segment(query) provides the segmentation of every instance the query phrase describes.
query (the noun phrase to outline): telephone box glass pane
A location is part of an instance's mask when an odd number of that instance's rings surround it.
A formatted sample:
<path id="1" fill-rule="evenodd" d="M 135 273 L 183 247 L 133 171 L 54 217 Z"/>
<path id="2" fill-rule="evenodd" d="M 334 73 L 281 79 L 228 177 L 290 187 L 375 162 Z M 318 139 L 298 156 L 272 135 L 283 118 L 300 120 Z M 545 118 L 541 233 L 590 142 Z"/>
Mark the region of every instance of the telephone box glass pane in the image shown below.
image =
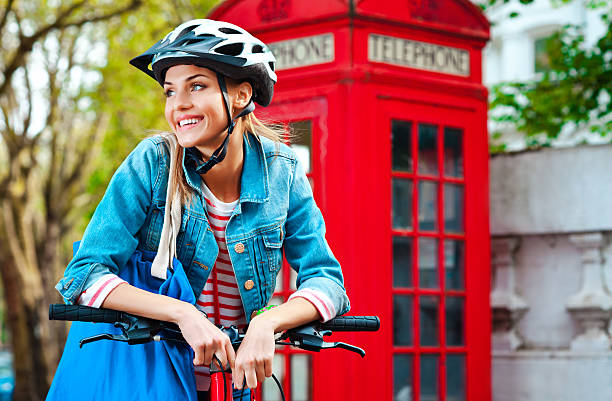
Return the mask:
<path id="1" fill-rule="evenodd" d="M 312 383 L 310 375 L 311 371 L 311 356 L 306 354 L 293 354 L 290 361 L 291 373 L 291 393 L 292 401 L 309 401 L 311 398 L 310 393 L 311 383 Z"/>
<path id="2" fill-rule="evenodd" d="M 451 177 L 463 177 L 463 130 L 455 128 L 445 127 L 444 132 L 444 175 Z"/>
<path id="3" fill-rule="evenodd" d="M 458 297 L 446 297 L 445 300 L 446 301 L 445 306 L 446 312 L 445 317 L 446 323 L 446 340 L 447 346 L 461 346 L 465 345 L 464 336 L 464 298 Z"/>
<path id="4" fill-rule="evenodd" d="M 265 380 L 262 385 L 262 401 L 281 401 L 281 398 L 279 390 L 274 380 Z M 276 353 L 273 358 L 273 372 L 280 382 L 283 383 L 285 371 L 285 355 Z"/>
<path id="5" fill-rule="evenodd" d="M 464 189 L 463 185 L 449 184 L 444 184 L 444 220 L 445 231 L 449 232 L 462 233 L 464 230 L 463 212 L 464 204 Z"/>
<path id="6" fill-rule="evenodd" d="M 420 304 L 419 303 L 420 316 L 420 346 L 439 346 L 438 332 L 439 322 L 438 316 L 439 302 L 439 297 L 435 296 L 422 296 L 419 298 Z"/>
<path id="7" fill-rule="evenodd" d="M 412 297 L 404 295 L 395 295 L 393 299 L 393 341 L 394 345 L 407 346 L 412 344 L 412 332 L 413 328 L 412 307 Z"/>
<path id="8" fill-rule="evenodd" d="M 447 392 L 446 401 L 466 401 L 465 392 L 465 385 L 466 381 L 465 368 L 465 354 L 447 354 L 446 359 Z"/>
<path id="9" fill-rule="evenodd" d="M 291 146 L 295 152 L 297 157 L 304 167 L 306 173 L 311 172 L 312 156 L 312 124 L 310 120 L 305 120 L 303 121 L 298 121 L 289 123 L 290 128 L 293 135 L 291 139 Z"/>
<path id="10" fill-rule="evenodd" d="M 412 230 L 412 181 L 396 178 L 392 179 L 392 197 L 393 201 L 392 210 L 392 220 L 394 228 L 399 229 Z"/>
<path id="11" fill-rule="evenodd" d="M 392 120 L 392 170 L 395 171 L 412 172 L 412 149 L 411 142 L 412 123 L 407 121 Z"/>
<path id="12" fill-rule="evenodd" d="M 457 240 L 445 240 L 444 245 L 445 284 L 447 289 L 456 290 L 464 290 L 464 242 Z"/>
<path id="13" fill-rule="evenodd" d="M 418 124 L 418 173 L 428 175 L 438 175 L 438 168 L 437 133 L 438 129 L 436 125 L 422 124 Z"/>
<path id="14" fill-rule="evenodd" d="M 439 385 L 438 373 L 439 357 L 438 355 L 422 354 L 420 359 L 421 377 L 421 382 L 420 401 L 439 401 Z"/>
<path id="15" fill-rule="evenodd" d="M 419 192 L 419 203 L 418 207 L 419 211 L 419 229 L 425 231 L 437 231 L 437 213 L 438 207 L 437 202 L 438 196 L 438 185 L 436 182 L 428 181 L 420 181 L 418 186 Z"/>
<path id="16" fill-rule="evenodd" d="M 393 239 L 393 287 L 411 287 L 412 285 L 412 238 L 396 236 Z"/>
<path id="17" fill-rule="evenodd" d="M 413 394 L 413 383 L 412 368 L 413 358 L 411 355 L 401 354 L 396 354 L 393 358 L 394 384 L 393 399 L 395 401 L 409 401 L 414 399 Z"/>
<path id="18" fill-rule="evenodd" d="M 435 288 L 439 287 L 438 272 L 438 240 L 435 238 L 430 238 L 422 237 L 418 239 L 419 249 L 419 253 L 418 257 L 419 261 L 419 286 L 422 288 Z"/>

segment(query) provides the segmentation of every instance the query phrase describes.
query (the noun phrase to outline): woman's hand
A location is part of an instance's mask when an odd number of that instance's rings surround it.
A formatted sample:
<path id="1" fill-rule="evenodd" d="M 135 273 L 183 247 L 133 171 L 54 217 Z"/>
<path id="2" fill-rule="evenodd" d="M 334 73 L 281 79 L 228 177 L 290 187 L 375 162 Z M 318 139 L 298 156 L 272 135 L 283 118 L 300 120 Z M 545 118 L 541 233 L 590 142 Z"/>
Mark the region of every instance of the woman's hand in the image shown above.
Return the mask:
<path id="1" fill-rule="evenodd" d="M 213 359 L 213 355 L 217 356 L 225 369 L 229 361 L 230 368 L 234 369 L 235 359 L 235 353 L 228 336 L 207 319 L 204 314 L 196 309 L 193 305 L 185 303 L 185 307 L 178 316 L 176 321 L 187 343 L 191 346 L 195 353 L 193 361 L 194 365 L 202 365 L 206 366 L 210 365 Z"/>
<path id="2" fill-rule="evenodd" d="M 246 377 L 246 386 L 252 389 L 256 388 L 258 382 L 263 382 L 265 378 L 272 376 L 272 366 L 275 348 L 275 325 L 262 315 L 254 318 L 249 324 L 247 332 L 237 353 L 233 375 L 234 386 L 238 389 L 242 389 L 244 380 Z"/>

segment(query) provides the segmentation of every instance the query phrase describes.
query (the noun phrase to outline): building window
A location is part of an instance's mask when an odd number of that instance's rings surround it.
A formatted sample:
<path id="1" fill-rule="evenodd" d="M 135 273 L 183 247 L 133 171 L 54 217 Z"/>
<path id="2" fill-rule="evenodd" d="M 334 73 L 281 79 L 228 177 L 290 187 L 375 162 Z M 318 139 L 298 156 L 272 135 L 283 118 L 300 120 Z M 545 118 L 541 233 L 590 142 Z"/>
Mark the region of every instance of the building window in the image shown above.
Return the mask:
<path id="1" fill-rule="evenodd" d="M 550 71 L 551 67 L 551 63 L 549 51 L 556 43 L 558 40 L 555 34 L 550 34 L 548 35 L 539 37 L 534 40 L 534 69 L 535 73 L 544 73 Z"/>

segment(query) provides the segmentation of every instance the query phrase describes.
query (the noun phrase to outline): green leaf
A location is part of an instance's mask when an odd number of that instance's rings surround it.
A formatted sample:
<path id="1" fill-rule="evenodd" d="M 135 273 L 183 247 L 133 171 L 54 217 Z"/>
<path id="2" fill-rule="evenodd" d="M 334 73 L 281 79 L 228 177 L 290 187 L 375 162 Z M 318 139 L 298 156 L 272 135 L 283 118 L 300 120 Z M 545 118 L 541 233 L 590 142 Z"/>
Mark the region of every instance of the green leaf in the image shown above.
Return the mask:
<path id="1" fill-rule="evenodd" d="M 535 81 L 502 83 L 494 86 L 490 92 L 490 119 L 500 123 L 511 124 L 528 139 L 527 146 L 533 148 L 550 145 L 565 126 L 572 125 L 578 127 L 588 124 L 593 135 L 600 135 L 601 131 L 593 118 L 605 119 L 612 114 L 612 102 L 599 102 L 603 95 L 612 94 L 612 72 L 610 56 L 602 56 L 612 54 L 612 36 L 610 22 L 608 28 L 593 48 L 587 48 L 581 26 L 566 26 L 546 40 L 545 51 L 548 58 L 547 70 L 543 71 L 540 79 Z"/>

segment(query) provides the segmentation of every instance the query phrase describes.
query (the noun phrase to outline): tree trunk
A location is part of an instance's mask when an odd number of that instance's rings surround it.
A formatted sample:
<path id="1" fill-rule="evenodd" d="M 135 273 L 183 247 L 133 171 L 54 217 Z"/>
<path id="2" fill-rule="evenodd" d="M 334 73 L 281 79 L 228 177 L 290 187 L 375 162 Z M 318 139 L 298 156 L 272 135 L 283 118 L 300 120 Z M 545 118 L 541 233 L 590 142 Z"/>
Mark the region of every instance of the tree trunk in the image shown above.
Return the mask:
<path id="1" fill-rule="evenodd" d="M 12 398 L 16 401 L 27 401 L 43 400 L 43 391 L 41 391 L 40 378 L 47 375 L 34 374 L 34 372 L 44 373 L 48 368 L 40 362 L 41 358 L 36 353 L 40 347 L 31 346 L 37 342 L 32 327 L 37 327 L 36 322 L 40 320 L 37 312 L 30 310 L 21 299 L 24 294 L 19 287 L 16 269 L 18 268 L 15 264 L 5 260 L 0 266 L 5 297 L 7 325 L 11 333 L 10 341 L 14 356 L 13 361 L 15 376 L 15 386 Z"/>
<path id="2" fill-rule="evenodd" d="M 60 249 L 61 238 L 64 233 L 61 232 L 61 225 L 56 219 L 52 218 L 47 221 L 47 228 L 41 256 L 37 257 L 39 261 L 43 261 L 44 265 L 40 266 L 41 276 L 43 284 L 45 303 L 41 309 L 46 310 L 47 305 L 51 303 L 63 303 L 61 297 L 54 287 L 57 281 L 62 275 L 64 266 L 61 266 Z M 52 370 L 49 374 L 53 375 L 66 340 L 66 324 L 61 322 L 49 322 L 49 347 L 48 349 Z"/>
<path id="3" fill-rule="evenodd" d="M 15 374 L 15 386 L 13 396 L 14 401 L 35 401 L 44 400 L 58 362 L 62 345 L 58 339 L 66 326 L 59 327 L 57 323 L 51 323 L 48 319 L 48 303 L 57 301 L 56 295 L 51 302 L 52 292 L 42 290 L 47 286 L 43 277 L 49 274 L 45 270 L 52 270 L 50 266 L 25 266 L 28 262 L 23 258 L 17 257 L 4 246 L 2 252 L 0 263 L 0 272 L 4 292 L 7 324 L 10 334 L 10 343 L 14 358 L 13 363 Z M 12 222 L 6 220 L 2 222 L 7 229 Z M 54 244 L 44 244 L 50 248 Z M 57 242 L 50 238 L 50 243 Z"/>
<path id="4" fill-rule="evenodd" d="M 44 306 L 48 303 L 42 298 L 33 299 L 28 296 L 28 292 L 20 288 L 15 272 L 18 267 L 14 263 L 6 262 L 0 265 L 6 303 L 6 314 L 8 326 L 11 333 L 10 342 L 14 357 L 13 362 L 15 374 L 15 386 L 13 396 L 13 401 L 33 401 L 44 400 L 52 379 L 60 350 L 56 342 L 52 340 L 49 334 L 53 332 Z"/>

